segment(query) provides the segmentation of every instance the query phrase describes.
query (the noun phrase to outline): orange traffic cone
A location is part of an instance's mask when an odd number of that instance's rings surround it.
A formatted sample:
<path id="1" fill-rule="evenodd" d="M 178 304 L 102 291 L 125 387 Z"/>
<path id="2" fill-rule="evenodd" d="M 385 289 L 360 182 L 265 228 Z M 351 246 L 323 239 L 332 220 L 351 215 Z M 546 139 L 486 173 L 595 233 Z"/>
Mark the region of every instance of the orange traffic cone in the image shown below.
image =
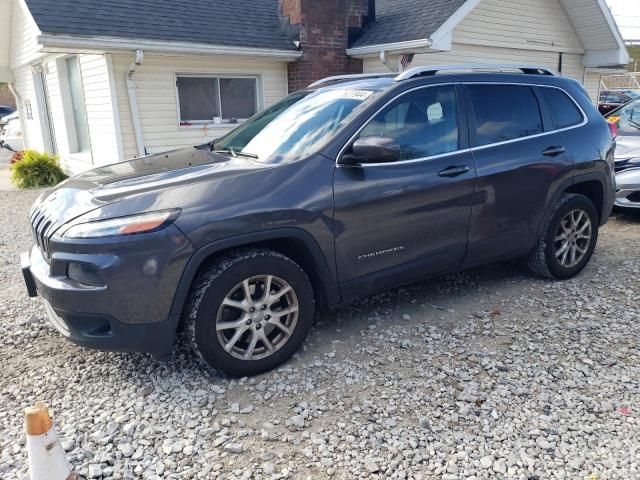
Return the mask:
<path id="1" fill-rule="evenodd" d="M 43 402 L 37 402 L 35 406 L 25 409 L 25 428 L 27 440 L 27 446 L 29 465 L 30 480 L 72 480 L 76 477 L 72 473 L 64 451 L 60 443 L 55 429 L 47 408 Z"/>

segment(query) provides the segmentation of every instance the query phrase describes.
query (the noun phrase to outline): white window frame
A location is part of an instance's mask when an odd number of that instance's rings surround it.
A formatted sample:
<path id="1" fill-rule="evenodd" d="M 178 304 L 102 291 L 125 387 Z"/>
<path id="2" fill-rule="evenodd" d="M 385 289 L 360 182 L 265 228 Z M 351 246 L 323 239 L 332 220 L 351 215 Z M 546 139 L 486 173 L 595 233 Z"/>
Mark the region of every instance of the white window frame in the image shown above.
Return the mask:
<path id="1" fill-rule="evenodd" d="M 181 129 L 190 129 L 206 127 L 209 128 L 218 128 L 229 129 L 241 124 L 249 118 L 237 118 L 237 123 L 225 122 L 223 117 L 221 123 L 214 123 L 213 119 L 209 120 L 190 120 L 181 118 L 180 97 L 178 85 L 178 78 L 186 78 L 229 79 L 251 79 L 255 81 L 256 89 L 256 105 L 255 103 L 256 113 L 262 110 L 264 106 L 264 100 L 262 76 L 258 74 L 208 73 L 180 72 L 174 72 L 174 81 L 176 96 L 176 101 L 178 125 Z M 221 95 L 219 85 L 218 87 L 218 101 L 221 110 L 222 108 Z M 183 122 L 187 122 L 192 125 L 183 125 Z"/>
<path id="2" fill-rule="evenodd" d="M 71 88 L 69 82 L 67 60 L 74 56 L 78 57 L 78 63 L 80 67 L 80 73 L 82 77 L 82 67 L 80 55 L 64 55 L 56 59 L 56 66 L 63 108 L 69 152 L 71 158 L 92 163 L 92 148 L 91 131 L 88 116 L 86 109 L 86 95 L 84 87 L 84 78 L 82 78 L 82 92 L 85 109 L 84 115 L 89 135 L 89 148 L 86 150 L 79 150 L 77 127 L 73 110 L 73 101 L 71 97 Z"/>

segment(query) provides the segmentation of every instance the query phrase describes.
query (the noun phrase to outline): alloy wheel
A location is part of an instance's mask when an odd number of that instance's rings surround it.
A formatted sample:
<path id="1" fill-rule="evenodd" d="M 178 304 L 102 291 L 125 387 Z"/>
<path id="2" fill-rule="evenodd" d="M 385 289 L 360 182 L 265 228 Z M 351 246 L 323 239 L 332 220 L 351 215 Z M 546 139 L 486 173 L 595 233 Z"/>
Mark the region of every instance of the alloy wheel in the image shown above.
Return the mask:
<path id="1" fill-rule="evenodd" d="M 298 321 L 299 309 L 298 297 L 290 284 L 281 278 L 271 275 L 260 275 L 248 278 L 236 285 L 225 297 L 217 313 L 216 324 L 217 339 L 226 352 L 236 358 L 244 360 L 258 360 L 271 356 L 286 344 L 295 330 Z"/>
<path id="2" fill-rule="evenodd" d="M 592 224 L 589 215 L 583 209 L 574 209 L 567 214 L 560 223 L 555 238 L 555 255 L 560 265 L 566 268 L 572 268 L 579 264 L 588 252 L 592 239 Z"/>

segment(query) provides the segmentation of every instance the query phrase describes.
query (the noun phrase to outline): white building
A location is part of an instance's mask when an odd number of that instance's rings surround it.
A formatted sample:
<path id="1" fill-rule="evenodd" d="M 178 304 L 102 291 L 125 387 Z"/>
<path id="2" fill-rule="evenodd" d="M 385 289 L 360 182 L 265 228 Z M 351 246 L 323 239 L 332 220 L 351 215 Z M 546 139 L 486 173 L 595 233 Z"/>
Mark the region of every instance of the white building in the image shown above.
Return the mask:
<path id="1" fill-rule="evenodd" d="M 322 2 L 307 0 L 158 0 L 150 3 L 125 0 L 0 0 L 0 81 L 9 82 L 16 95 L 27 147 L 59 153 L 64 168 L 72 173 L 134 157 L 202 143 L 222 135 L 239 122 L 294 90 L 324 76 L 341 73 L 376 72 L 399 68 L 402 54 L 414 54 L 413 66 L 428 63 L 519 63 L 538 64 L 583 81 L 595 99 L 601 72 L 628 62 L 628 55 L 612 16 L 602 0 L 337 0 Z"/>

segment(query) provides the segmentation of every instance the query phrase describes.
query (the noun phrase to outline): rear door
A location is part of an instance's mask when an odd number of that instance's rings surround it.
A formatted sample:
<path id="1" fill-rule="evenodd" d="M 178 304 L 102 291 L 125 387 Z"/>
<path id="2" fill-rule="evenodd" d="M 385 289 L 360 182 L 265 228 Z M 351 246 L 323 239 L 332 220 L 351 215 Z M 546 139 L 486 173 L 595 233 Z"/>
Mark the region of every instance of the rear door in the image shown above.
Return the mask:
<path id="1" fill-rule="evenodd" d="M 535 86 L 521 84 L 470 84 L 466 85 L 470 114 L 470 138 L 478 176 L 469 233 L 469 251 L 466 264 L 470 265 L 527 252 L 532 247 L 550 195 L 558 184 L 571 175 L 573 162 L 553 124 L 549 113 L 543 106 Z"/>
<path id="2" fill-rule="evenodd" d="M 350 145 L 360 137 L 379 136 L 393 139 L 401 148 L 401 159 L 395 163 L 358 165 L 354 166 L 338 165 L 335 172 L 334 190 L 335 204 L 335 235 L 337 266 L 341 282 L 366 281 L 364 289 L 374 290 L 398 283 L 459 267 L 465 255 L 475 176 L 474 158 L 469 149 L 464 109 L 456 85 L 434 85 L 413 90 L 402 94 L 376 114 L 349 143 L 344 153 L 348 155 Z"/>

